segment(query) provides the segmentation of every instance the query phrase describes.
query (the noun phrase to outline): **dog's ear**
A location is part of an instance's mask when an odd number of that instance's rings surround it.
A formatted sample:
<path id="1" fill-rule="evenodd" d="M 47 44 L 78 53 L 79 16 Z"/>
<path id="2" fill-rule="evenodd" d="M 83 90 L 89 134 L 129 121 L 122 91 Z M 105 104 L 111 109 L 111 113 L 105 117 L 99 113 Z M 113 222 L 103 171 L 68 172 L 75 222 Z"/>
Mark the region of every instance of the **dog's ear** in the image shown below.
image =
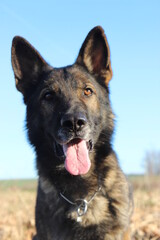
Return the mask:
<path id="1" fill-rule="evenodd" d="M 45 61 L 36 50 L 32 47 L 30 43 L 25 40 L 24 38 L 17 36 L 13 38 L 11 55 L 12 59 L 12 65 L 15 77 L 17 90 L 18 89 L 23 94 L 25 98 L 28 93 L 32 90 L 37 83 L 46 66 L 48 65 Z"/>
<path id="2" fill-rule="evenodd" d="M 87 68 L 88 71 L 92 74 L 98 79 L 102 79 L 105 83 L 107 85 L 112 77 L 112 73 L 110 57 L 110 52 L 108 43 L 103 29 L 99 26 L 92 29 L 87 36 L 81 48 L 77 59 L 76 62 L 77 63 Z"/>

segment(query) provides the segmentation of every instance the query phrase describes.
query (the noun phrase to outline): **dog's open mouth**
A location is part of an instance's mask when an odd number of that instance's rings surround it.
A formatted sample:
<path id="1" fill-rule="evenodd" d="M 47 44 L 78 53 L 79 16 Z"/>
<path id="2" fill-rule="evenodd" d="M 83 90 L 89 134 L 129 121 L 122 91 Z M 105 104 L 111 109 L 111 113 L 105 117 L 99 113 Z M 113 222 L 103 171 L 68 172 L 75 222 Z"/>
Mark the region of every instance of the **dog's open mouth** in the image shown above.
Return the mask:
<path id="1" fill-rule="evenodd" d="M 79 139 L 74 139 L 68 143 L 63 145 L 63 150 L 66 158 L 65 159 L 65 167 L 68 172 L 73 175 L 78 175 L 85 174 L 89 171 L 91 164 L 91 162 L 89 158 L 89 153 L 91 142 L 86 142 L 85 140 Z"/>

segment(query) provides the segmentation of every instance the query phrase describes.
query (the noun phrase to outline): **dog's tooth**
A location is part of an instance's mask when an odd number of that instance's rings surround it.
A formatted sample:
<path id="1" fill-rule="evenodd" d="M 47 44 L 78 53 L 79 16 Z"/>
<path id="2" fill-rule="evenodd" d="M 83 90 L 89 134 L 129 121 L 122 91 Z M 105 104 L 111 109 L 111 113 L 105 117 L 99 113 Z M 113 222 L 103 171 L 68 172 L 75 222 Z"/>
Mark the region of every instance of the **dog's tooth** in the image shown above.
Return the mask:
<path id="1" fill-rule="evenodd" d="M 67 145 L 65 143 L 63 146 L 63 150 L 65 157 L 66 155 L 67 149 Z"/>

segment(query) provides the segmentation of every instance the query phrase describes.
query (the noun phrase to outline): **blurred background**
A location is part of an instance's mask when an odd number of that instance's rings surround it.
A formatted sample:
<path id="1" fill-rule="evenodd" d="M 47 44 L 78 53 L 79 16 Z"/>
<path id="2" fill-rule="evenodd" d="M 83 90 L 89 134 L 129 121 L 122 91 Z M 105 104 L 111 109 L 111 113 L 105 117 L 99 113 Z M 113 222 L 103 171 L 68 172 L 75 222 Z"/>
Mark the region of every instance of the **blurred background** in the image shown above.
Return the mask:
<path id="1" fill-rule="evenodd" d="M 36 180 L 14 180 L 18 179 L 36 179 L 37 175 L 35 167 L 35 156 L 33 150 L 29 145 L 25 128 L 25 108 L 21 94 L 16 90 L 13 73 L 11 66 L 11 44 L 14 36 L 19 35 L 27 39 L 52 66 L 59 67 L 72 64 L 75 60 L 82 43 L 90 30 L 99 24 L 104 28 L 110 47 L 113 72 L 113 78 L 110 83 L 110 94 L 113 110 L 116 115 L 116 123 L 113 144 L 118 156 L 121 167 L 129 177 L 134 189 L 135 209 L 131 225 L 133 239 L 149 239 L 160 240 L 160 234 L 160 162 L 160 1 L 139 0 L 101 0 L 97 1 L 93 0 L 61 0 L 57 1 L 53 0 L 40 1 L 0 0 L 0 71 L 1 75 L 0 80 L 0 177 L 0 197 L 1 201 L 0 216 L 0 240 L 30 240 L 35 231 L 34 222 L 34 209 L 36 193 Z M 9 181 L 3 180 L 12 179 Z"/>

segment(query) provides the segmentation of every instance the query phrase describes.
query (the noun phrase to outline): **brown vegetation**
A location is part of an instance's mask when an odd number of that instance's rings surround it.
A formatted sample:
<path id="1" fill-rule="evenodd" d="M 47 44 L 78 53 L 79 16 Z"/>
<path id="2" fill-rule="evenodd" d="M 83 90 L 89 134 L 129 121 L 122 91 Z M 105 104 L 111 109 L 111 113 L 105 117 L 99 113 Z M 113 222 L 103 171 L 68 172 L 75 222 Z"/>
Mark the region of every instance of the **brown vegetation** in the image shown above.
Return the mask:
<path id="1" fill-rule="evenodd" d="M 31 182 L 26 181 L 22 181 L 22 185 L 21 182 L 17 181 L 9 182 L 11 181 L 8 182 L 0 182 L 0 200 L 1 204 L 0 211 L 0 240 L 31 240 L 35 232 L 34 211 L 36 197 L 35 186 L 35 182 L 33 182 L 33 187 Z"/>
<path id="2" fill-rule="evenodd" d="M 35 206 L 36 194 L 36 181 L 0 181 L 0 200 L 1 204 L 0 211 L 0 240 L 31 240 L 35 232 L 34 210 Z M 132 239 L 135 240 L 160 240 L 160 177 L 149 177 L 137 176 L 135 177 L 133 176 L 129 178 L 133 184 L 134 192 L 134 196 L 135 208 L 131 223 Z"/>
<path id="3" fill-rule="evenodd" d="M 152 176 L 152 177 L 145 176 L 145 177 L 140 176 L 138 177 L 131 177 L 131 181 L 133 185 L 134 191 L 134 213 L 132 219 L 131 227 L 132 233 L 132 239 L 135 240 L 160 240 L 160 177 L 156 176 Z"/>

